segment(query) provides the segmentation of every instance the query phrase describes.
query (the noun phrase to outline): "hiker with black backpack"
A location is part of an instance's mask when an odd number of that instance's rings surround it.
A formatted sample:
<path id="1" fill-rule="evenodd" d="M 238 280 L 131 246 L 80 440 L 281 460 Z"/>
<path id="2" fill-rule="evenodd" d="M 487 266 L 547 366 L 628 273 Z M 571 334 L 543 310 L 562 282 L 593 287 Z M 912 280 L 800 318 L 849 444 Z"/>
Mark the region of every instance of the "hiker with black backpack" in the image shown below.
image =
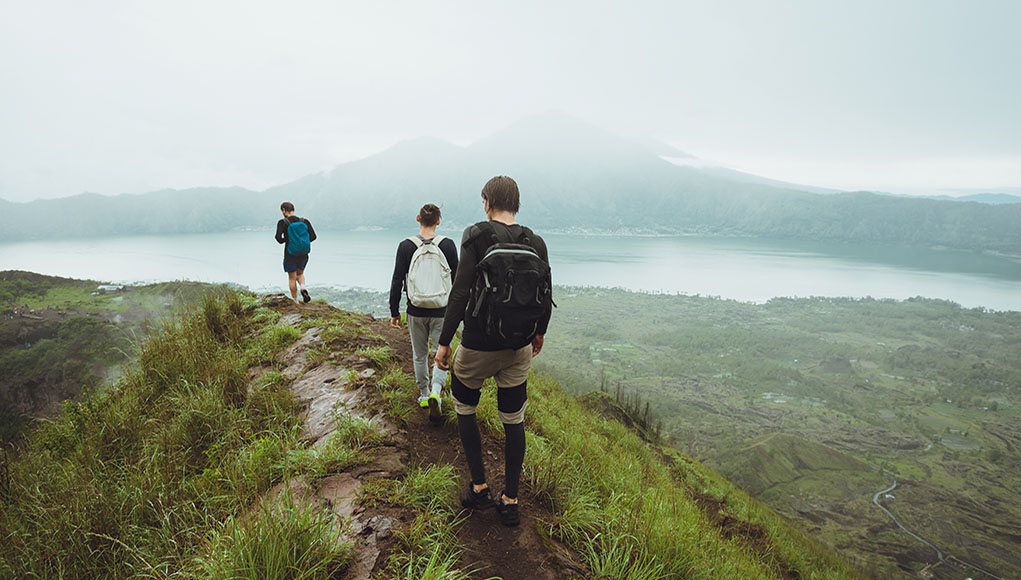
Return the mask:
<path id="1" fill-rule="evenodd" d="M 304 271 L 307 265 L 312 241 L 316 241 L 316 235 L 308 219 L 296 217 L 294 205 L 290 202 L 284 202 L 279 206 L 284 217 L 278 222 L 275 237 L 277 242 L 284 245 L 283 269 L 288 275 L 290 293 L 295 302 L 299 303 L 299 289 L 304 303 L 311 302 L 311 297 L 305 286 L 305 280 Z"/>
<path id="2" fill-rule="evenodd" d="M 421 407 L 428 408 L 431 421 L 438 422 L 442 419 L 441 391 L 446 382 L 447 371 L 434 366 L 431 381 L 428 363 L 431 339 L 434 348 L 437 347 L 449 294 L 458 265 L 456 245 L 451 239 L 435 233 L 441 218 L 440 208 L 433 204 L 425 204 L 415 219 L 419 224 L 419 234 L 405 239 L 398 245 L 389 298 L 392 328 L 401 328 L 400 303 L 402 291 L 407 295 L 407 323 L 412 345 L 414 371 L 419 393 L 418 402 Z"/>
<path id="3" fill-rule="evenodd" d="M 515 216 L 519 208 L 519 192 L 516 182 L 508 176 L 491 178 L 482 189 L 483 208 L 489 220 L 467 227 L 462 238 L 459 270 L 453 284 L 436 355 L 437 364 L 442 370 L 452 367 L 451 385 L 460 436 L 472 479 L 460 503 L 467 508 L 478 510 L 495 507 L 504 526 L 517 526 L 520 522 L 518 508 L 518 487 L 525 450 L 524 413 L 527 406 L 527 380 L 532 358 L 540 353 L 553 307 L 551 279 L 547 249 L 543 239 L 527 228 L 516 223 Z M 480 434 L 475 415 L 483 382 L 491 376 L 496 380 L 499 417 L 505 430 L 505 489 L 496 499 L 490 496 L 483 463 Z M 464 325 L 461 342 L 451 361 L 451 342 L 461 321 Z"/>

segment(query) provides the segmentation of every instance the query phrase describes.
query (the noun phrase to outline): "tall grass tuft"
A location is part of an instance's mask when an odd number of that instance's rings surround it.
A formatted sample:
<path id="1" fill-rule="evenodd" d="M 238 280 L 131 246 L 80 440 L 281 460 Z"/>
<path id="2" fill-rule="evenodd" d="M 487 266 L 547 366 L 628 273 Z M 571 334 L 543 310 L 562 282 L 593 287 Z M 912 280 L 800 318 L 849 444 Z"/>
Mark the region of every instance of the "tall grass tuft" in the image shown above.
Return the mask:
<path id="1" fill-rule="evenodd" d="M 296 505 L 288 498 L 280 503 L 264 507 L 253 516 L 228 518 L 221 528 L 216 530 L 207 555 L 197 558 L 203 573 L 207 578 L 228 580 L 328 580 L 336 577 L 352 561 L 352 546 L 342 541 L 342 531 L 328 514 L 318 513 L 310 507 Z"/>
<path id="2" fill-rule="evenodd" d="M 391 363 L 377 380 L 377 388 L 384 401 L 388 414 L 395 419 L 406 422 L 407 418 L 414 410 L 413 404 L 418 393 L 414 377 L 403 371 L 397 363 Z"/>
<path id="3" fill-rule="evenodd" d="M 307 446 L 301 439 L 296 406 L 281 375 L 268 373 L 249 390 L 245 351 L 252 341 L 248 334 L 260 335 L 248 316 L 250 297 L 230 290 L 207 298 L 198 310 L 167 322 L 141 347 L 136 367 L 103 393 L 85 393 L 79 402 L 66 402 L 64 413 L 29 436 L 10 465 L 10 499 L 0 506 L 4 550 L 0 550 L 0 577 L 37 578 L 91 578 L 160 577 L 196 573 L 196 551 L 230 518 L 252 504 L 259 495 L 297 469 L 291 454 Z"/>

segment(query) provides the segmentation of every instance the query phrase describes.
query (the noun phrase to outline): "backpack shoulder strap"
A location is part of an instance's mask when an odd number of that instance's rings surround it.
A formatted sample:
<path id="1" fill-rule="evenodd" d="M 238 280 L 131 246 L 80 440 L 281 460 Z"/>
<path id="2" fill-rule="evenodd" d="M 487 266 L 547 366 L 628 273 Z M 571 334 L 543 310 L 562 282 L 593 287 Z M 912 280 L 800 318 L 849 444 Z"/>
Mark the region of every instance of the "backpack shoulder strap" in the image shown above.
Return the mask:
<path id="1" fill-rule="evenodd" d="M 417 236 L 409 236 L 405 239 L 409 240 L 415 244 L 416 248 L 416 249 L 422 246 L 423 245 L 423 241 Z"/>
<path id="2" fill-rule="evenodd" d="M 470 233 L 470 237 L 461 244 L 466 245 L 472 244 L 483 253 L 485 249 L 497 242 L 496 232 L 491 224 L 487 221 L 483 222 L 478 222 L 471 227 L 476 231 Z"/>
<path id="3" fill-rule="evenodd" d="M 537 237 L 535 233 L 531 229 L 526 226 L 521 226 L 521 233 L 519 237 L 519 242 L 530 247 L 534 250 L 538 252 L 538 248 L 534 241 Z"/>
<path id="4" fill-rule="evenodd" d="M 445 236 L 441 235 L 437 235 L 432 238 L 432 243 L 438 247 L 441 242 L 445 239 L 446 239 Z"/>

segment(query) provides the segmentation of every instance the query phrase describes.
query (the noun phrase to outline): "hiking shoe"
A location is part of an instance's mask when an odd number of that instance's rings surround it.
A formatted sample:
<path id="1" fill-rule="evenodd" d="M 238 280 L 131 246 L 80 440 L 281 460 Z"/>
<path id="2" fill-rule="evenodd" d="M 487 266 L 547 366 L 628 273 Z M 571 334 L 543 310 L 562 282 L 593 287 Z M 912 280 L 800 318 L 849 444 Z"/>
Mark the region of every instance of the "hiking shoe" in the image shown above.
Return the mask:
<path id="1" fill-rule="evenodd" d="M 420 407 L 423 408 L 427 408 L 429 407 L 428 396 L 424 395 L 420 395 L 417 400 Z"/>
<path id="2" fill-rule="evenodd" d="M 430 394 L 428 398 L 427 403 L 429 410 L 429 418 L 431 422 L 438 423 L 442 421 L 442 411 L 441 413 L 442 404 L 440 398 L 437 394 Z"/>
<path id="3" fill-rule="evenodd" d="M 466 492 L 461 499 L 461 505 L 466 508 L 474 510 L 485 510 L 494 507 L 495 503 L 490 496 L 490 492 L 488 487 L 480 492 L 475 492 L 473 486 L 470 482 Z"/>
<path id="4" fill-rule="evenodd" d="M 303 288 L 302 288 L 300 292 L 304 302 L 308 304 L 311 300 L 311 297 L 307 289 Z"/>
<path id="5" fill-rule="evenodd" d="M 499 515 L 500 523 L 505 526 L 510 527 L 515 527 L 520 524 L 519 507 L 519 503 L 505 503 L 503 499 L 503 493 L 501 492 L 500 496 L 495 503 L 495 506 Z"/>

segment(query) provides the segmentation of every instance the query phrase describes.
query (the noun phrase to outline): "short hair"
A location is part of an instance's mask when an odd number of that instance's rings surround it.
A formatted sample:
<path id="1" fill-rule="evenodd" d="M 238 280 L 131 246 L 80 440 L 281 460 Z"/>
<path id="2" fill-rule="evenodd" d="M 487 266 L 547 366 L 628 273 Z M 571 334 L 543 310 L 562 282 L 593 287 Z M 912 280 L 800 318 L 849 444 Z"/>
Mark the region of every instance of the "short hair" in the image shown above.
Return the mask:
<path id="1" fill-rule="evenodd" d="M 290 212 L 294 212 L 295 211 L 295 207 L 294 206 L 291 202 L 286 201 L 281 204 L 280 209 L 284 211 Z"/>
<path id="2" fill-rule="evenodd" d="M 436 226 L 441 217 L 441 211 L 439 207 L 430 203 L 422 206 L 418 215 L 421 225 L 428 227 Z"/>
<path id="3" fill-rule="evenodd" d="M 519 209 L 519 192 L 517 184 L 512 178 L 505 176 L 496 176 L 489 180 L 483 188 L 481 194 L 483 199 L 488 201 L 490 209 L 508 211 L 516 214 Z"/>

